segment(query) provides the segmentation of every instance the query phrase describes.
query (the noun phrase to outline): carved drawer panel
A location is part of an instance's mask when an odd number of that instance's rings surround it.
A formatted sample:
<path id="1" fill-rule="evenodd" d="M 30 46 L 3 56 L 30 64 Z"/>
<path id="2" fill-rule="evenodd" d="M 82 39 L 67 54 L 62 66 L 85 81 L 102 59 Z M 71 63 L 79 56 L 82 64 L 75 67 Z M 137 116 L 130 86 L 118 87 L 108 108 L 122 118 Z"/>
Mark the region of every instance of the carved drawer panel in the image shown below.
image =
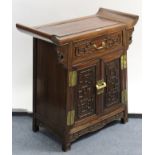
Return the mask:
<path id="1" fill-rule="evenodd" d="M 74 43 L 73 55 L 73 59 L 76 61 L 81 60 L 82 56 L 84 58 L 93 57 L 97 55 L 98 54 L 102 54 L 104 51 L 104 53 L 114 49 L 118 49 L 122 47 L 123 45 L 122 31 L 118 31 L 110 34 L 105 34 L 101 36 L 94 38 L 81 41 L 77 42 Z"/>

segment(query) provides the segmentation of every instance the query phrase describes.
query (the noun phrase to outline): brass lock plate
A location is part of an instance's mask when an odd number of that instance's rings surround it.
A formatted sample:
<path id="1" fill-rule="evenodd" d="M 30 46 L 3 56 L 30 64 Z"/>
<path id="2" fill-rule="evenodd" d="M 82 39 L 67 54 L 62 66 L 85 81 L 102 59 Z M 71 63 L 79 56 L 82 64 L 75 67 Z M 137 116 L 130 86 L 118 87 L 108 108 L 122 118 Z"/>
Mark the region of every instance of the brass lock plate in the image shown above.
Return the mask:
<path id="1" fill-rule="evenodd" d="M 96 82 L 96 86 L 97 94 L 99 95 L 103 93 L 104 93 L 104 89 L 106 86 L 106 82 L 103 81 L 105 80 L 100 80 Z"/>

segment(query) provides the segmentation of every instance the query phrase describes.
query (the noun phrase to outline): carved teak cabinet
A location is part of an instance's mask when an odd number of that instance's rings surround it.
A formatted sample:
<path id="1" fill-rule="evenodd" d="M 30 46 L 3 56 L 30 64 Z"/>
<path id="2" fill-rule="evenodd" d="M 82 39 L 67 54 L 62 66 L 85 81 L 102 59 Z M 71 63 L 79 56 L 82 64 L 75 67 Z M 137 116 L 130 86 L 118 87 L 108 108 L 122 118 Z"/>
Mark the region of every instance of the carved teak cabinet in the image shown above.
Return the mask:
<path id="1" fill-rule="evenodd" d="M 16 28 L 33 36 L 33 131 L 38 131 L 41 124 L 59 137 L 62 143 L 62 149 L 65 151 L 70 148 L 71 142 L 72 142 L 81 136 L 89 132 L 96 131 L 114 120 L 119 119 L 124 123 L 128 121 L 127 88 L 127 50 L 132 40 L 132 33 L 139 16 L 106 9 L 100 8 L 98 12 L 94 15 L 56 23 L 33 27 L 28 27 L 20 24 L 16 24 Z"/>

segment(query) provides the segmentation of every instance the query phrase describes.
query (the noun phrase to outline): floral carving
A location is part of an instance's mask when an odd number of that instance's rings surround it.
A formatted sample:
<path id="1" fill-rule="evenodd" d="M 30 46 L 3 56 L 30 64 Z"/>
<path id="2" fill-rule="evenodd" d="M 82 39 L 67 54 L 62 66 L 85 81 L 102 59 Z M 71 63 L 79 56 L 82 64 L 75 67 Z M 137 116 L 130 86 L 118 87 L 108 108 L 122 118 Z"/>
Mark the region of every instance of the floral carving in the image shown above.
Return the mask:
<path id="1" fill-rule="evenodd" d="M 113 121 L 114 120 L 116 120 L 121 118 L 125 115 L 123 114 L 125 113 L 121 112 L 111 117 L 99 122 L 84 129 L 70 135 L 69 140 L 70 142 L 74 141 L 80 137 L 81 136 L 87 133 L 92 132 L 93 132 L 102 128 L 107 124 Z"/>
<path id="2" fill-rule="evenodd" d="M 133 28 L 131 29 L 129 29 L 128 32 L 128 44 L 131 44 L 132 42 L 132 34 L 134 30 Z"/>
<path id="3" fill-rule="evenodd" d="M 91 40 L 87 40 L 75 43 L 74 45 L 75 49 L 75 56 L 77 57 L 89 54 L 93 52 L 96 52 L 97 51 L 95 47 L 93 46 L 96 45 L 101 46 L 103 41 L 105 43 L 105 47 L 101 49 L 104 50 L 108 50 L 109 48 L 113 48 L 118 47 L 122 45 L 122 32 L 118 32 L 116 33 L 110 34 L 106 34 L 104 35 Z"/>
<path id="4" fill-rule="evenodd" d="M 59 50 L 57 50 L 57 54 L 59 63 L 62 63 L 64 60 L 64 56 L 63 52 L 62 52 Z"/>

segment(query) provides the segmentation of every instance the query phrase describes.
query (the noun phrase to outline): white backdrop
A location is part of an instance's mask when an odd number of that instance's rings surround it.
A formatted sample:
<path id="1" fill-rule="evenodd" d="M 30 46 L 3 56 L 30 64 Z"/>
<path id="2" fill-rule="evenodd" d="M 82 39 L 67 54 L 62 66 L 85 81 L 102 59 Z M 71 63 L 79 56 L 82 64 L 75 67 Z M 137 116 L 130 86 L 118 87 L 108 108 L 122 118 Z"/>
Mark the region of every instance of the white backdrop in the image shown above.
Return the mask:
<path id="1" fill-rule="evenodd" d="M 99 7 L 102 7 L 122 11 L 139 15 L 140 17 L 135 29 L 133 36 L 133 42 L 130 47 L 128 51 L 128 91 L 129 113 L 142 113 L 142 99 L 140 95 L 143 90 L 141 89 L 142 71 L 142 53 L 141 46 L 142 42 L 141 29 L 141 0 L 90 0 L 43 0 L 13 0 L 12 3 L 13 8 L 12 19 L 12 23 L 13 40 L 12 44 L 13 56 L 13 70 L 12 68 L 13 76 L 13 109 L 24 109 L 30 112 L 32 111 L 32 37 L 24 34 L 18 31 L 15 26 L 16 22 L 31 26 L 45 24 L 50 22 L 54 22 L 73 18 L 90 15 L 96 13 Z"/>

